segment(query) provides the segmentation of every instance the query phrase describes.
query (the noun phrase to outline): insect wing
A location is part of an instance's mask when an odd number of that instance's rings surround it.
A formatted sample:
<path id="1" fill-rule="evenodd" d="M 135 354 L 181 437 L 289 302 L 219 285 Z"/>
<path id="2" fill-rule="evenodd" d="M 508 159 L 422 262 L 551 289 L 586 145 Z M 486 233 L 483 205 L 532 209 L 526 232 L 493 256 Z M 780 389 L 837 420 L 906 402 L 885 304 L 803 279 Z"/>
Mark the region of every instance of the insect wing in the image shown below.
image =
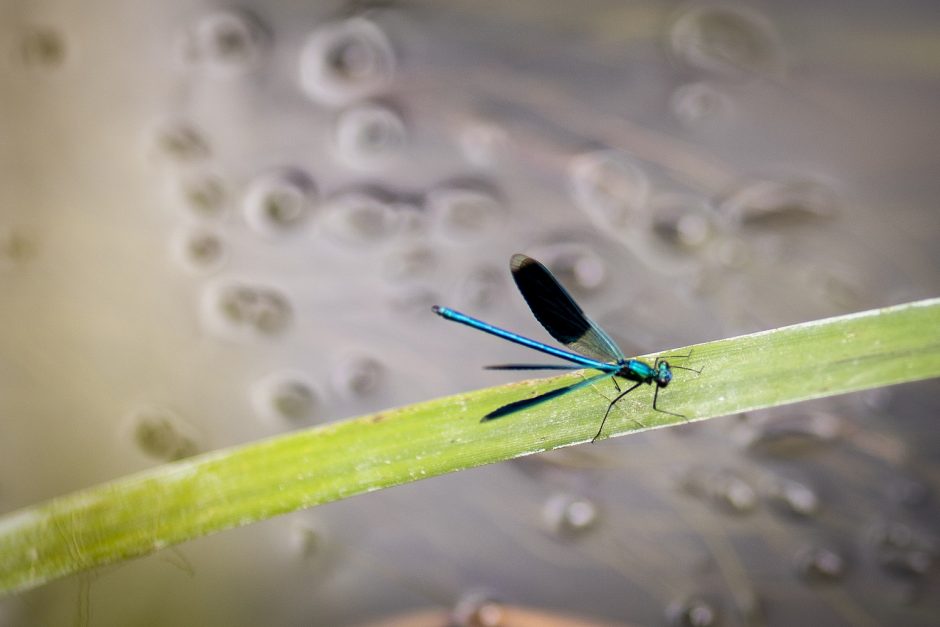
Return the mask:
<path id="1" fill-rule="evenodd" d="M 623 353 L 612 339 L 595 323 L 586 316 L 583 311 L 566 290 L 543 264 L 525 255 L 515 254 L 511 259 L 511 272 L 519 290 L 536 318 L 553 338 L 577 352 L 605 362 L 615 362 L 624 358 Z"/>
<path id="2" fill-rule="evenodd" d="M 480 422 L 486 422 L 520 411 L 530 408 L 583 388 L 591 384 L 610 377 L 614 376 L 614 372 L 604 372 L 567 386 L 550 391 L 534 397 L 513 402 L 496 409 L 482 418 Z"/>

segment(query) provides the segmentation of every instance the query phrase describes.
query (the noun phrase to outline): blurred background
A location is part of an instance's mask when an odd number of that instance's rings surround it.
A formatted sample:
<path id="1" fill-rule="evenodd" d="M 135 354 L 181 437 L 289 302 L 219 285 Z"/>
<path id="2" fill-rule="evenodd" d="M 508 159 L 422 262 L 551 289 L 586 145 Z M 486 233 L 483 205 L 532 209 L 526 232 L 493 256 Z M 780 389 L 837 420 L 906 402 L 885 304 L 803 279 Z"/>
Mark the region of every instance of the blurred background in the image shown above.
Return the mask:
<path id="1" fill-rule="evenodd" d="M 423 399 L 506 382 L 513 373 L 482 371 L 483 364 L 530 359 L 525 350 L 433 317 L 429 305 L 441 303 L 537 338 L 545 338 L 509 279 L 508 256 L 523 251 L 546 263 L 630 355 L 934 296 L 939 284 L 940 19 L 935 2 L 468 1 L 255 2 L 3 0 L 0 17 L 0 511 L 9 511 L 173 459 Z M 936 625 L 940 620 L 938 517 L 940 388 L 924 382 L 743 415 L 574 448 L 415 483 L 251 525 L 0 600 L 0 625 L 302 625 L 419 624 L 416 612 L 435 612 L 429 625 L 511 625 L 510 605 L 556 613 L 611 625 Z"/>

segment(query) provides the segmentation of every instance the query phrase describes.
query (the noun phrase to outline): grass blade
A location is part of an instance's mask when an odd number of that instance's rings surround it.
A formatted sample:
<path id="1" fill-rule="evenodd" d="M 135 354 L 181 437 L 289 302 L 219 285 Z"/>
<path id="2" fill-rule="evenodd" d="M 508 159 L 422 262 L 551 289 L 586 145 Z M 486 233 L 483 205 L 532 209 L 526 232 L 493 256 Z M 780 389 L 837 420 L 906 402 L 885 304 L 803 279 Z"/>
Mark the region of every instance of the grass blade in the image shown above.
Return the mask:
<path id="1" fill-rule="evenodd" d="M 0 517 L 0 593 L 24 590 L 65 575 L 146 554 L 169 545 L 310 506 L 429 477 L 591 440 L 614 386 L 593 386 L 521 413 L 481 425 L 479 418 L 500 405 L 578 381 L 578 372 L 554 378 L 511 384 L 417 404 L 190 458 L 68 495 Z M 704 369 L 700 375 L 680 370 L 671 386 L 660 394 L 660 407 L 700 419 L 932 377 L 940 376 L 940 298 L 798 325 L 694 346 L 687 366 Z M 643 389 L 626 398 L 612 413 L 604 433 L 616 436 L 639 430 L 683 423 L 684 419 L 651 411 L 652 390 Z M 689 347 L 666 353 L 687 354 Z"/>

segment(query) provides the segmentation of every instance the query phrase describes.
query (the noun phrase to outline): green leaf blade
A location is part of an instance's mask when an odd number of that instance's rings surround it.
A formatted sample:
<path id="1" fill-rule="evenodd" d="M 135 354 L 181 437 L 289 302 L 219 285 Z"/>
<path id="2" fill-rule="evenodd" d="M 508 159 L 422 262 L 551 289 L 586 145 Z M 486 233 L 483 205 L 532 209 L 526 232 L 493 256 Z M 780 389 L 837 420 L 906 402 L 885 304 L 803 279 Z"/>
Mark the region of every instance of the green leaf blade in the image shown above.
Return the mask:
<path id="1" fill-rule="evenodd" d="M 0 593 L 25 590 L 65 575 L 154 552 L 162 547 L 307 507 L 450 472 L 591 440 L 615 389 L 607 381 L 519 413 L 482 424 L 479 418 L 500 405 L 576 382 L 580 373 L 519 383 L 444 398 L 285 435 L 168 464 L 0 517 Z M 934 299 L 697 345 L 667 353 L 692 353 L 688 366 L 703 369 L 701 375 L 680 370 L 672 384 L 660 394 L 660 406 L 696 420 L 870 388 L 940 376 L 940 299 Z M 607 436 L 684 423 L 684 419 L 651 410 L 652 390 L 644 385 L 616 406 L 604 431 Z"/>

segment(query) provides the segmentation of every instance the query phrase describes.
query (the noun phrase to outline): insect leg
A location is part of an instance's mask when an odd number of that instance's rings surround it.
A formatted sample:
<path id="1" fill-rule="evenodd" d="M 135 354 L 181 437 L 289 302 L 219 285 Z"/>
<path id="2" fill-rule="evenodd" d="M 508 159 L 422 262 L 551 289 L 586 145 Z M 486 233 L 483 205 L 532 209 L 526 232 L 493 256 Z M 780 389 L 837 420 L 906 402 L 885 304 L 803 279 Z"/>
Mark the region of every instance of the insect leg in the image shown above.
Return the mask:
<path id="1" fill-rule="evenodd" d="M 661 362 L 675 359 L 687 359 L 691 357 L 693 351 L 691 350 L 686 355 L 670 355 L 660 356 L 656 358 L 654 367 L 658 368 L 658 367 Z M 686 370 L 701 374 L 702 369 L 696 369 L 674 365 L 675 364 L 670 364 L 670 368 Z"/>
<path id="2" fill-rule="evenodd" d="M 661 388 L 657 387 L 654 396 L 653 409 L 656 411 L 667 414 L 682 418 L 687 422 L 689 422 L 687 417 L 684 415 L 666 410 L 659 409 L 657 406 L 658 396 L 659 391 Z"/>
<path id="3" fill-rule="evenodd" d="M 642 382 L 638 382 L 625 391 L 620 393 L 613 401 L 611 401 L 603 418 L 597 433 L 592 439 L 592 443 L 596 442 L 602 432 L 607 419 L 611 410 L 618 401 L 642 384 Z M 642 427 L 645 427 L 638 421 L 631 418 L 635 422 Z"/>

